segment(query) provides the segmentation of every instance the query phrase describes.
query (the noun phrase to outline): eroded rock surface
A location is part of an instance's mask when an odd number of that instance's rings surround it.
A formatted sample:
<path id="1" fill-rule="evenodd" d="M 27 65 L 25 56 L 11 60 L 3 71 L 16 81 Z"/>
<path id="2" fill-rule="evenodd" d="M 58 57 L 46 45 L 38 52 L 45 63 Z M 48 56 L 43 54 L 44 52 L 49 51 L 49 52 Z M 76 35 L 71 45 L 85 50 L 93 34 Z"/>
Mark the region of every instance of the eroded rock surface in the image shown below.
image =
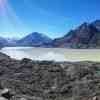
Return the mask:
<path id="1" fill-rule="evenodd" d="M 75 63 L 67 62 L 63 62 L 43 61 L 40 62 L 38 61 L 33 61 L 29 59 L 23 59 L 20 61 L 12 59 L 6 55 L 0 54 L 0 89 L 7 88 L 14 94 L 14 96 L 13 100 L 15 100 L 14 98 L 18 99 L 19 100 L 94 100 L 94 97 L 96 97 L 100 98 L 100 63 L 94 62 L 88 62 L 90 61 L 82 62 L 73 62 Z M 5 56 L 6 57 L 3 57 L 3 60 L 1 55 Z"/>

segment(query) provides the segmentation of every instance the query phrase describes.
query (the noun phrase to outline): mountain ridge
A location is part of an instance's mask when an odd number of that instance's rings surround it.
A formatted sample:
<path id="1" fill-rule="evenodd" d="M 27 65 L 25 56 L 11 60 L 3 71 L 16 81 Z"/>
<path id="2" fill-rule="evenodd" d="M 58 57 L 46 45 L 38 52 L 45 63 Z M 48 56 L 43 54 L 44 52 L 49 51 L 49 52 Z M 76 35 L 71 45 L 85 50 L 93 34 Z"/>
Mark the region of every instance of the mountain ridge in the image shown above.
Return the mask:
<path id="1" fill-rule="evenodd" d="M 35 32 L 32 33 L 17 41 L 17 44 L 24 46 L 41 46 L 45 43 L 48 43 L 52 41 L 52 39 L 41 33 Z"/>
<path id="2" fill-rule="evenodd" d="M 53 40 L 54 46 L 59 47 L 76 48 L 76 49 L 79 48 L 100 48 L 100 37 L 99 39 L 100 35 L 100 31 L 97 27 L 97 26 L 93 24 L 95 23 L 86 23 L 86 22 L 80 25 L 80 26 L 75 29 L 70 31 L 64 36 L 60 38 L 56 39 Z"/>
<path id="3" fill-rule="evenodd" d="M 51 39 L 51 38 L 47 36 L 42 33 L 35 32 L 31 33 L 24 37 L 18 40 L 12 41 L 10 39 L 10 42 L 4 38 L 1 37 L 0 39 L 0 43 L 1 47 L 8 46 L 26 46 L 41 47 L 49 47 L 58 48 L 56 47 L 60 48 L 58 47 L 67 48 L 81 49 L 92 48 L 100 48 L 100 20 L 96 20 L 90 23 L 85 22 L 76 28 L 72 30 L 71 30 L 63 36 L 59 38 Z"/>

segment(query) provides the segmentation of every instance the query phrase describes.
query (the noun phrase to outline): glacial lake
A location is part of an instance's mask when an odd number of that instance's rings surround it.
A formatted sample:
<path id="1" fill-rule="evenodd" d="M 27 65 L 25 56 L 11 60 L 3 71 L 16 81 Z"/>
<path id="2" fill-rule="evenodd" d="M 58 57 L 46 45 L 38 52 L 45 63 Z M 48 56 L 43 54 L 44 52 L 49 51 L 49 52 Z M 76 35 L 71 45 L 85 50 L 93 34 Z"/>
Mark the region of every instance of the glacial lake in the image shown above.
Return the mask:
<path id="1" fill-rule="evenodd" d="M 6 48 L 2 48 L 0 51 L 0 52 L 4 53 L 8 55 L 12 58 L 18 59 L 19 60 L 23 58 L 29 58 L 33 60 L 44 60 L 51 61 L 49 60 L 60 61 L 100 61 L 100 49 L 73 49 L 57 48 L 43 48 L 27 47 L 4 47 Z"/>

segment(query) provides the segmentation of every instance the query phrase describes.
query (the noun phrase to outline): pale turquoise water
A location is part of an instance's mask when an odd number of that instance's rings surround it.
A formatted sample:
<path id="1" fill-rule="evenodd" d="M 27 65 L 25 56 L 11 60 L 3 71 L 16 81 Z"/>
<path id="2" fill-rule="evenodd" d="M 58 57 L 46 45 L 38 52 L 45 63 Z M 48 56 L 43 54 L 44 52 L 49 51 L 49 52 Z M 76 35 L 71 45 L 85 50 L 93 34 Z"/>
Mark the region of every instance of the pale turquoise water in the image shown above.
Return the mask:
<path id="1" fill-rule="evenodd" d="M 86 61 L 84 60 L 93 61 L 100 61 L 100 50 L 98 49 L 71 49 L 55 48 L 42 48 L 26 47 L 6 47 L 1 50 L 0 51 L 12 57 L 12 58 L 19 59 L 25 58 L 29 58 L 33 60 L 48 60 L 63 61 Z"/>

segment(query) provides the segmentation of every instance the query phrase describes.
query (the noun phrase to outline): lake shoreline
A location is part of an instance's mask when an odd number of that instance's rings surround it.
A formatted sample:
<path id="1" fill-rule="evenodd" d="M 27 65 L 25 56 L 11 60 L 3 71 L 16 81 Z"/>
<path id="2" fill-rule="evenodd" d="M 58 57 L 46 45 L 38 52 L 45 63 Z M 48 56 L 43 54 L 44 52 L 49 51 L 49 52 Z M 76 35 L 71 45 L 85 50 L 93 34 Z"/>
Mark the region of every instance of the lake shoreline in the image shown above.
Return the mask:
<path id="1" fill-rule="evenodd" d="M 24 58 L 29 58 L 29 59 L 42 61 L 45 60 L 50 61 L 54 60 L 52 61 L 59 61 L 57 62 L 64 61 L 74 62 L 79 61 L 95 61 L 99 62 L 100 60 L 100 50 L 98 49 L 90 49 L 92 50 L 88 49 L 73 49 L 57 48 L 43 48 L 27 47 L 4 47 L 6 48 L 2 48 L 0 51 L 0 52 L 5 53 L 5 54 L 10 56 L 12 58 L 20 60 Z"/>

